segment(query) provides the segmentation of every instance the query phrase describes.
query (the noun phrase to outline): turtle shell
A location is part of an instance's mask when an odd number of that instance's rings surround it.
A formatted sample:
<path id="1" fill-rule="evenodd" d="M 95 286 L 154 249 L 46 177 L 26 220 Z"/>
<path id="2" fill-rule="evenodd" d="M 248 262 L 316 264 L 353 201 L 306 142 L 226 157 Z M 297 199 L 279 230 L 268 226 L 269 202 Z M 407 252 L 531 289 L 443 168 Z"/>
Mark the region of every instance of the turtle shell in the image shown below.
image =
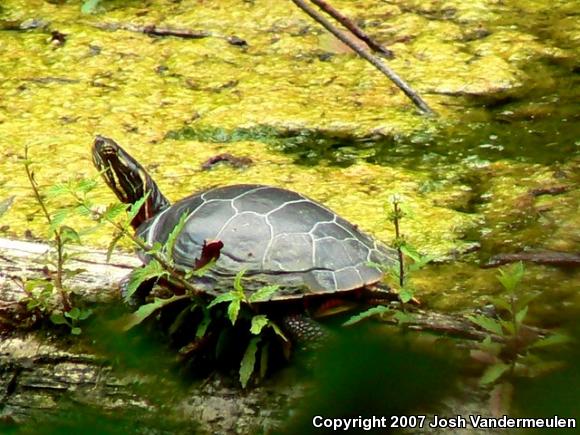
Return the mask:
<path id="1" fill-rule="evenodd" d="M 192 195 L 176 203 L 142 224 L 136 231 L 150 245 L 156 242 L 165 243 L 183 213 L 187 214 L 186 222 L 175 243 L 173 256 L 176 265 L 183 270 L 192 269 L 195 259 L 200 257 L 205 241 L 220 240 L 223 244 L 220 256 L 215 265 L 196 284 L 212 295 L 225 291 L 233 285 L 233 277 L 241 270 L 245 270 L 244 286 L 250 293 L 265 284 L 277 284 L 282 286 L 273 299 L 299 298 L 308 295 L 349 291 L 376 283 L 382 278 L 382 273 L 367 263 L 396 263 L 396 253 L 362 232 L 355 226 L 320 204 L 298 193 L 275 187 L 256 185 L 235 185 L 216 188 Z M 147 256 L 141 252 L 142 261 L 148 261 Z"/>

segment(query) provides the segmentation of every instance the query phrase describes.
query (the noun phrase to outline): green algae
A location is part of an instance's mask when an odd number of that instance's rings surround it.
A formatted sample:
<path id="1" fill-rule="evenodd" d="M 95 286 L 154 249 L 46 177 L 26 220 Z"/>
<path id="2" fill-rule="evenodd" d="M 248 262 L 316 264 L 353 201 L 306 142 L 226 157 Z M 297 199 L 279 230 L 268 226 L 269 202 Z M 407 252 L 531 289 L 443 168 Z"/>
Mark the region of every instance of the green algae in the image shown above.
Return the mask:
<path id="1" fill-rule="evenodd" d="M 377 5 L 364 1 L 334 1 L 335 7 L 364 24 L 368 31 L 396 52 L 396 58 L 388 63 L 411 83 L 440 114 L 436 119 L 423 118 L 391 83 L 343 47 L 289 3 L 243 2 L 141 2 L 103 1 L 101 14 L 82 15 L 79 1 L 55 4 L 39 0 L 7 0 L 0 11 L 0 29 L 35 18 L 49 24 L 28 31 L 0 30 L 0 200 L 13 195 L 16 201 L 0 221 L 0 235 L 22 237 L 27 230 L 37 237 L 47 237 L 47 229 L 26 180 L 21 162 L 25 144 L 36 163 L 36 176 L 43 189 L 69 178 L 94 176 L 89 147 L 96 133 L 113 137 L 143 163 L 172 201 L 209 186 L 239 183 L 271 184 L 296 190 L 322 202 L 388 243 L 395 237 L 385 209 L 391 194 L 402 194 L 408 213 L 402 229 L 411 243 L 441 261 L 456 258 L 460 261 L 423 270 L 420 296 L 435 307 L 451 309 L 485 304 L 487 296 L 501 290 L 490 271 L 478 268 L 491 254 L 533 248 L 578 251 L 578 110 L 578 61 L 580 34 L 577 16 L 569 2 L 529 0 L 514 5 L 491 1 L 459 2 L 401 1 Z M 569 289 L 578 287 L 578 277 L 551 267 L 530 266 L 527 284 L 534 291 L 547 291 L 537 315 L 544 323 L 559 309 L 578 314 L 580 303 Z M 153 38 L 127 30 L 105 31 L 94 26 L 114 22 L 206 30 L 213 35 L 204 39 Z M 220 165 L 207 172 L 200 166 L 210 157 L 225 152 L 254 160 L 246 170 Z M 562 195 L 531 198 L 529 192 L 535 188 L 561 184 L 573 186 Z M 90 236 L 86 242 L 106 247 L 111 232 L 103 231 Z M 50 44 L 50 29 L 68 35 L 63 47 Z M 101 183 L 96 196 L 103 205 L 113 200 L 113 194 Z M 247 47 L 233 46 L 225 38 L 233 34 L 249 42 Z M 480 251 L 464 256 L 460 255 L 480 245 Z M 62 201 L 49 204 L 54 208 L 64 205 Z"/>

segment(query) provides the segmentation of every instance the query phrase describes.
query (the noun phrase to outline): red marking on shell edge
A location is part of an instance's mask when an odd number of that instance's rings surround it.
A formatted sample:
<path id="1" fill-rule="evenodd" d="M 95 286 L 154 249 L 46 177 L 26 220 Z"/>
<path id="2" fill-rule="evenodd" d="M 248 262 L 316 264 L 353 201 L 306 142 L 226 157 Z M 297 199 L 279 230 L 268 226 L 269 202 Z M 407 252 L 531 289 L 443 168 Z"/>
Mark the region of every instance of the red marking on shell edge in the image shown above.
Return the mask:
<path id="1" fill-rule="evenodd" d="M 219 259 L 220 254 L 221 250 L 224 246 L 222 241 L 218 240 L 212 240 L 208 241 L 206 240 L 203 245 L 201 254 L 200 258 L 196 259 L 194 265 L 195 270 L 199 269 L 203 267 L 212 261 Z"/>

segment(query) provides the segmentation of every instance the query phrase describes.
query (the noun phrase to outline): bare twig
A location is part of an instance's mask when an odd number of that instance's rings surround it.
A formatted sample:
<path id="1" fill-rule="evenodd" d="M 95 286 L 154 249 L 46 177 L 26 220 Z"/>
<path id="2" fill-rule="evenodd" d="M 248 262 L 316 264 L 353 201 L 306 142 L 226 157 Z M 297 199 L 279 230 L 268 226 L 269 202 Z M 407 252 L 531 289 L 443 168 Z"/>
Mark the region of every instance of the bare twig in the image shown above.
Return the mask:
<path id="1" fill-rule="evenodd" d="M 159 27 L 152 25 L 141 26 L 128 23 L 97 23 L 92 25 L 102 30 L 114 31 L 119 30 L 123 30 L 155 36 L 172 36 L 189 39 L 199 39 L 212 36 L 211 32 L 182 29 L 179 29 L 163 27 Z"/>
<path id="2" fill-rule="evenodd" d="M 368 45 L 374 51 L 381 53 L 389 58 L 394 57 L 394 53 L 390 50 L 384 47 L 368 35 L 356 24 L 354 22 L 332 6 L 327 2 L 323 0 L 310 0 L 316 5 L 334 18 L 357 37 Z"/>
<path id="3" fill-rule="evenodd" d="M 323 16 L 315 10 L 303 0 L 292 0 L 295 4 L 324 27 L 332 34 L 358 54 L 369 62 L 385 75 L 401 89 L 413 102 L 422 112 L 430 115 L 434 115 L 434 113 L 423 99 L 401 78 L 378 58 L 370 53 L 361 48 L 344 32 L 337 28 L 332 24 Z"/>

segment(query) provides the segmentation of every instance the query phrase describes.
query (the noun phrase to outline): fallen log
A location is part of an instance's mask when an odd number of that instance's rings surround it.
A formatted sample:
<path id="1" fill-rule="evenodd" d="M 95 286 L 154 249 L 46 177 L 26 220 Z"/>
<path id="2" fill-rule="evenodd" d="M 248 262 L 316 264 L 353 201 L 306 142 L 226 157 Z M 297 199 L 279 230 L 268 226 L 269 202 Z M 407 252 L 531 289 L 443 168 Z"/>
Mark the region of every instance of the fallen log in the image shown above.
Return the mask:
<path id="1" fill-rule="evenodd" d="M 44 256 L 51 247 L 45 244 L 0 239 L 0 323 L 3 327 L 0 344 L 0 433 L 5 422 L 17 424 L 33 421 L 39 416 L 56 415 L 64 409 L 81 405 L 97 412 L 100 420 L 126 414 L 132 424 L 147 428 L 149 433 L 167 433 L 167 427 L 177 427 L 171 433 L 191 433 L 193 427 L 200 433 L 254 433 L 278 426 L 289 418 L 293 404 L 299 403 L 308 387 L 294 381 L 280 383 L 276 376 L 247 391 L 240 391 L 236 377 L 214 373 L 209 380 L 185 383 L 172 364 L 153 364 L 147 371 L 122 365 L 95 344 L 96 340 L 72 337 L 33 327 L 35 322 L 26 322 L 26 308 L 21 302 L 27 295 L 24 284 L 25 280 L 47 277 Z M 83 301 L 104 306 L 119 302 L 118 281 L 140 262 L 134 256 L 117 252 L 106 263 L 106 253 L 95 249 L 78 248 L 75 259 L 67 266 L 72 269 L 82 269 L 82 273 L 76 274 L 69 284 Z M 430 331 L 466 339 L 467 348 L 488 335 L 462 315 L 442 314 L 420 309 L 406 325 L 409 330 Z"/>

